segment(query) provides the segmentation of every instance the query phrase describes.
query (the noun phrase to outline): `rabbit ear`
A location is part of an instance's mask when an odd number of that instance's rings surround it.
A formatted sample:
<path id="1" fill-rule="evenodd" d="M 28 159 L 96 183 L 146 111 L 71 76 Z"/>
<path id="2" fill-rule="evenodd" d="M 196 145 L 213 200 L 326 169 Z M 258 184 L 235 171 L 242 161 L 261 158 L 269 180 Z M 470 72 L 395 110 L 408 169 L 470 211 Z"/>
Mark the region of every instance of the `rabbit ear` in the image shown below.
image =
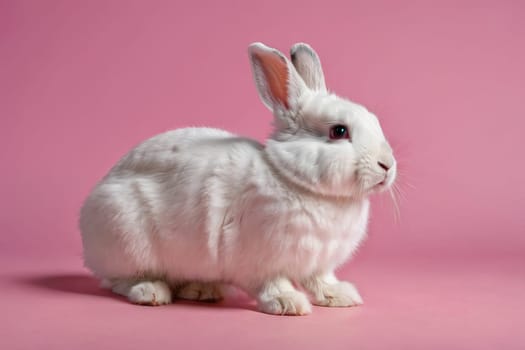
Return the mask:
<path id="1" fill-rule="evenodd" d="M 249 46 L 249 55 L 255 82 L 261 99 L 266 106 L 275 113 L 279 110 L 292 111 L 296 111 L 299 98 L 307 88 L 304 82 L 288 59 L 280 52 L 261 43 L 254 43 Z"/>
<path id="2" fill-rule="evenodd" d="M 326 91 L 325 79 L 320 60 L 316 52 L 306 43 L 298 43 L 293 45 L 290 52 L 293 64 L 307 86 L 314 91 Z"/>

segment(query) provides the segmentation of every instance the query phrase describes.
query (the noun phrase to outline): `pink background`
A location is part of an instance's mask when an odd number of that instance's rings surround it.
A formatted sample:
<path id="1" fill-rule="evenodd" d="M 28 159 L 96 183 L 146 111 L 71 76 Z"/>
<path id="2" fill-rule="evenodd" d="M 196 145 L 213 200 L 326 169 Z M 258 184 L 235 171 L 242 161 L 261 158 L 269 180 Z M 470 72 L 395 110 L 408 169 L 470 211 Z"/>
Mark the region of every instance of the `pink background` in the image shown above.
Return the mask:
<path id="1" fill-rule="evenodd" d="M 265 348 L 402 349 L 524 349 L 523 315 L 525 311 L 525 191 L 524 180 L 525 80 L 525 3 L 521 1 L 191 1 L 22 1 L 0 1 L 0 156 L 3 164 L 0 185 L 0 310 L 0 349 L 59 349 L 172 347 L 261 349 Z M 220 127 L 263 141 L 270 131 L 271 116 L 259 100 L 251 76 L 246 49 L 252 41 L 262 41 L 285 52 L 297 41 L 309 42 L 320 54 L 329 88 L 367 106 L 378 115 L 396 153 L 401 173 L 398 182 L 404 194 L 400 199 L 401 217 L 397 220 L 389 197 L 375 197 L 369 238 L 357 257 L 338 274 L 357 283 L 366 305 L 352 309 L 314 308 L 313 315 L 301 318 L 269 316 L 255 312 L 253 302 L 241 296 L 216 305 L 181 303 L 159 308 L 136 307 L 97 288 L 97 283 L 82 266 L 77 219 L 80 204 L 96 181 L 133 145 L 161 131 L 191 125 Z"/>

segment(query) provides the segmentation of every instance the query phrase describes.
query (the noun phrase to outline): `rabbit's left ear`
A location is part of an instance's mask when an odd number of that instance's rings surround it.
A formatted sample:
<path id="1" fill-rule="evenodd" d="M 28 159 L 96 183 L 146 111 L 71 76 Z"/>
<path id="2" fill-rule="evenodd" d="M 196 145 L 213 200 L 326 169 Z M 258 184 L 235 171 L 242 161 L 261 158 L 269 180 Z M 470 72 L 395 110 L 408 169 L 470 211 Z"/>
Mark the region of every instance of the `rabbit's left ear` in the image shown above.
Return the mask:
<path id="1" fill-rule="evenodd" d="M 299 99 L 305 92 L 308 88 L 290 61 L 280 52 L 261 43 L 254 43 L 249 46 L 249 55 L 255 82 L 261 99 L 266 106 L 276 114 L 283 115 L 294 115 L 298 108 Z"/>
<path id="2" fill-rule="evenodd" d="M 300 76 L 301 76 L 307 86 L 314 91 L 326 91 L 325 79 L 320 60 L 316 52 L 308 44 L 302 43 L 298 43 L 293 45 L 290 51 L 292 62 Z"/>

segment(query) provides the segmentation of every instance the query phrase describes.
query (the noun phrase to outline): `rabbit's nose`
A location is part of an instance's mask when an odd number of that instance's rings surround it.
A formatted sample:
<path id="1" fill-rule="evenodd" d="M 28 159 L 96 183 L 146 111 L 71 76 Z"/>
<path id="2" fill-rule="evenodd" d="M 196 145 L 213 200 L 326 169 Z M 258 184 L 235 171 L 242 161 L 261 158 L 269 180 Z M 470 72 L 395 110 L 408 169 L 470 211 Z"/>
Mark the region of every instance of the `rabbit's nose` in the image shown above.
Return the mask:
<path id="1" fill-rule="evenodd" d="M 392 150 L 388 144 L 388 143 L 384 142 L 381 147 L 379 152 L 376 157 L 377 162 L 378 166 L 384 170 L 386 172 L 388 172 L 395 164 L 395 160 L 392 153 Z"/>
<path id="2" fill-rule="evenodd" d="M 377 162 L 379 166 L 387 172 L 391 167 L 391 166 L 389 163 L 388 165 L 380 161 Z"/>

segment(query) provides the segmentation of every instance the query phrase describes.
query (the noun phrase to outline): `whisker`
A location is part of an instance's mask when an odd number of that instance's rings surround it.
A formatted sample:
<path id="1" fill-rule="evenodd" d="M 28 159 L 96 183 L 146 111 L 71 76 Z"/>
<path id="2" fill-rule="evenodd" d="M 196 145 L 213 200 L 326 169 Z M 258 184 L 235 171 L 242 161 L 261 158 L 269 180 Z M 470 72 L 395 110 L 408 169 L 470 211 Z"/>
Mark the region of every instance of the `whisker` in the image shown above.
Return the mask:
<path id="1" fill-rule="evenodd" d="M 413 189 L 416 189 L 416 186 L 410 183 L 403 180 L 403 185 L 405 185 Z"/>
<path id="2" fill-rule="evenodd" d="M 400 208 L 397 201 L 395 192 L 394 191 L 392 187 L 389 190 L 390 197 L 391 199 L 395 210 L 394 211 L 394 218 L 396 223 L 399 223 L 401 220 Z"/>
<path id="3" fill-rule="evenodd" d="M 406 194 L 398 184 L 394 183 L 392 186 L 392 188 L 401 200 L 406 200 Z"/>
<path id="4" fill-rule="evenodd" d="M 412 184 L 413 183 L 407 181 L 407 174 L 399 170 L 397 172 L 397 182 L 400 182 L 409 187 L 413 189 L 417 188 L 416 187 L 416 186 Z"/>

